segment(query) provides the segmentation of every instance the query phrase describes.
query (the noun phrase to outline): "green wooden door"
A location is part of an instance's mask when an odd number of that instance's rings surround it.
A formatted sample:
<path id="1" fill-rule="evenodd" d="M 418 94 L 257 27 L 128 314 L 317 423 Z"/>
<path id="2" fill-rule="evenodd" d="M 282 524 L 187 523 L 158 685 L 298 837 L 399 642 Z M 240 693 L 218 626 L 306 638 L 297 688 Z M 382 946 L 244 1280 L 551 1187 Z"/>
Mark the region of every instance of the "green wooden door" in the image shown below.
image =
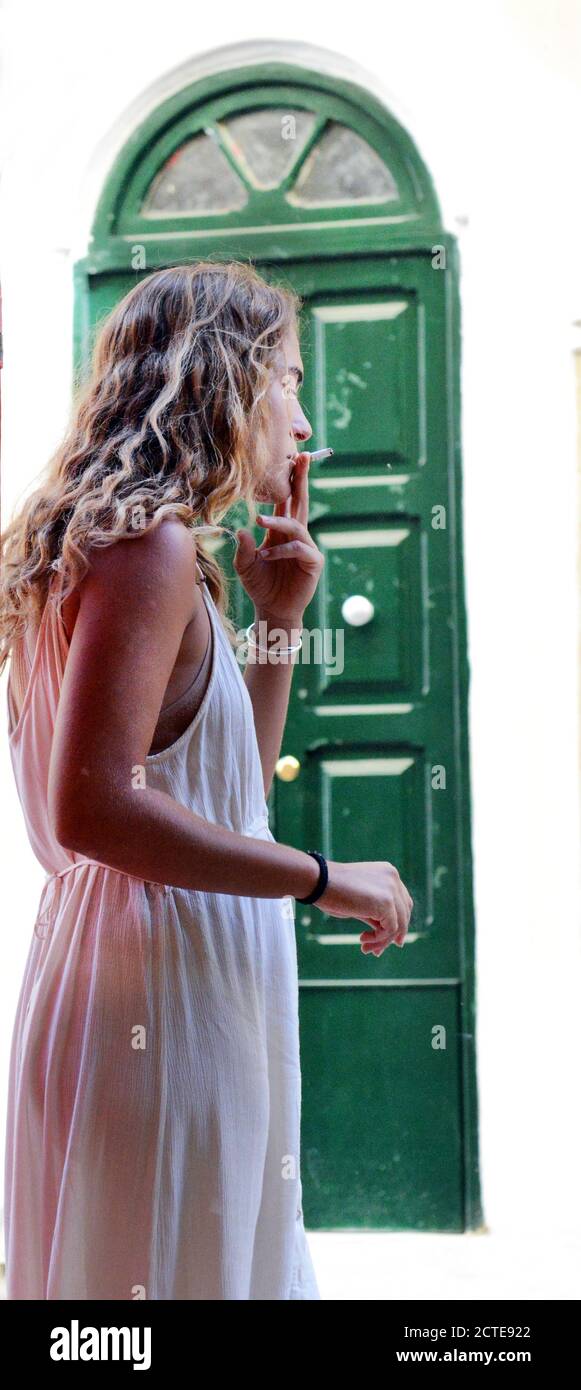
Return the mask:
<path id="1" fill-rule="evenodd" d="M 276 63 L 214 75 L 168 98 L 133 135 L 114 163 L 97 210 L 88 255 L 75 266 L 75 353 L 79 371 L 87 362 L 94 325 L 144 273 L 179 260 L 250 258 L 265 277 L 291 285 L 305 298 L 300 344 L 306 372 L 304 406 L 314 428 L 313 448 L 333 445 L 334 457 L 310 471 L 310 530 L 327 558 L 318 591 L 306 614 L 304 647 L 296 666 L 279 768 L 270 797 L 273 831 L 279 840 L 344 861 L 386 859 L 396 864 L 415 902 L 406 946 L 389 948 L 380 959 L 360 953 L 361 922 L 328 919 L 315 907 L 296 905 L 303 1087 L 302 1172 L 306 1226 L 460 1231 L 481 1225 L 477 1140 L 474 951 L 467 720 L 468 684 L 463 570 L 459 411 L 459 271 L 456 243 L 443 229 L 430 176 L 407 133 L 369 93 L 332 77 Z M 234 621 L 241 628 L 254 614 L 234 577 Z M 233 578 L 230 544 L 220 544 L 220 562 Z M 299 762 L 299 776 L 287 781 L 289 760 Z"/>
<path id="2" fill-rule="evenodd" d="M 304 1064 L 303 1125 L 306 1219 L 311 1226 L 384 1226 L 396 1229 L 461 1230 L 466 1226 L 468 1136 L 464 1101 L 466 1059 L 473 1044 L 473 1016 L 466 994 L 463 904 L 466 848 L 462 833 L 467 813 L 462 725 L 458 715 L 458 512 L 447 404 L 453 391 L 446 348 L 451 331 L 446 274 L 434 269 L 430 255 L 361 258 L 356 264 L 320 260 L 313 271 L 292 267 L 292 282 L 307 299 L 301 344 L 307 379 L 306 412 L 314 427 L 315 447 L 333 446 L 333 459 L 313 467 L 310 483 L 310 529 L 325 557 L 323 576 L 305 618 L 304 648 L 293 677 L 293 693 L 272 797 L 276 838 L 342 861 L 386 859 L 396 864 L 416 904 L 405 949 L 390 948 L 378 959 L 360 952 L 362 923 L 327 918 L 318 908 L 296 905 Z M 298 777 L 288 777 L 287 757 L 300 762 Z"/>

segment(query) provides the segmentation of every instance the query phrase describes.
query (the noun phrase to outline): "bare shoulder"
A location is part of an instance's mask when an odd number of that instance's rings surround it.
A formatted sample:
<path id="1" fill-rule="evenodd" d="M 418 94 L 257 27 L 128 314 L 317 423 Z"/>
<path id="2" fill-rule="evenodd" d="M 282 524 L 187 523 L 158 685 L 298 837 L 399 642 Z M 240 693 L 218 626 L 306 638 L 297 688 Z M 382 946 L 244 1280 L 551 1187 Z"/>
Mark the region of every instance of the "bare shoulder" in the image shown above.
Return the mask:
<path id="1" fill-rule="evenodd" d="M 105 547 L 94 547 L 90 556 L 90 570 L 83 583 L 92 575 L 98 580 L 119 580 L 149 588 L 161 583 L 173 583 L 181 578 L 187 581 L 195 577 L 196 546 L 193 535 L 177 517 L 169 516 L 145 532 L 136 531 L 134 536 L 123 538 Z"/>
<path id="2" fill-rule="evenodd" d="M 102 602 L 106 595 L 109 605 L 139 605 L 144 613 L 152 607 L 160 614 L 170 604 L 174 614 L 188 622 L 195 611 L 196 546 L 193 535 L 177 517 L 169 516 L 147 531 L 115 542 L 109 546 L 93 548 L 90 555 L 90 569 L 81 582 L 77 592 L 77 608 L 81 605 L 87 607 L 92 600 Z"/>
<path id="3" fill-rule="evenodd" d="M 163 594 L 167 593 L 175 613 L 183 609 L 185 623 L 189 622 L 195 612 L 196 547 L 194 535 L 179 518 L 170 515 L 146 532 L 135 531 L 135 535 L 91 550 L 89 561 L 90 568 L 77 587 L 64 599 L 62 612 L 69 643 L 72 638 L 82 599 L 85 612 L 95 603 L 102 608 L 114 605 L 122 597 L 124 602 L 155 603 L 158 608 L 163 607 Z"/>

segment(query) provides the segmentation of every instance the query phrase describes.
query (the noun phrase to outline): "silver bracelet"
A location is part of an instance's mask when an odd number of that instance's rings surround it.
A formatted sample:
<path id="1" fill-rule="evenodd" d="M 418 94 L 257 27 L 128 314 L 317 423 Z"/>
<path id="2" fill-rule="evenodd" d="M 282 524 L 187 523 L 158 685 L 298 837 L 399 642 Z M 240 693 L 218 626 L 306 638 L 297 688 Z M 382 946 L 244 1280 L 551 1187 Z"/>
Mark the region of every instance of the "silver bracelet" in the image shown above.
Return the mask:
<path id="1" fill-rule="evenodd" d="M 260 645 L 251 634 L 251 629 L 256 627 L 256 622 L 254 621 L 246 628 L 246 638 L 248 643 L 258 650 L 270 654 L 273 650 L 276 656 L 286 655 L 299 650 L 302 646 L 302 636 L 299 640 L 298 644 L 289 646 L 285 649 L 275 648 L 266 648 Z"/>

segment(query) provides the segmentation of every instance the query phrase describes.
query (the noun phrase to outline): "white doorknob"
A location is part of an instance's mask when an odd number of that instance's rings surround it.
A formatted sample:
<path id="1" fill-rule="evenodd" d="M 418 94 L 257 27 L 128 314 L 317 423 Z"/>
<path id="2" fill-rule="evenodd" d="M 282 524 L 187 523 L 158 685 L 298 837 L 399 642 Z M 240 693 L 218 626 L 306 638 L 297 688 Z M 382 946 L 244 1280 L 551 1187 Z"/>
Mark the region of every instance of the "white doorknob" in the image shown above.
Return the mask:
<path id="1" fill-rule="evenodd" d="M 373 603 L 364 595 L 355 594 L 348 597 L 342 604 L 341 611 L 343 618 L 347 624 L 357 627 L 362 626 L 370 622 L 374 615 L 375 611 Z"/>

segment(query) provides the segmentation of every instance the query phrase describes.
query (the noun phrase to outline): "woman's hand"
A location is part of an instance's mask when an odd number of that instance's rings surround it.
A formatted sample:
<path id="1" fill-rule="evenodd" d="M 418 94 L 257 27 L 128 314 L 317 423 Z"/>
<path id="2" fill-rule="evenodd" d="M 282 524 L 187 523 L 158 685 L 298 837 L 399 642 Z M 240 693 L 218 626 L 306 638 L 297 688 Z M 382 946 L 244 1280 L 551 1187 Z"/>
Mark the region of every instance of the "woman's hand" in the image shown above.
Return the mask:
<path id="1" fill-rule="evenodd" d="M 249 530 L 241 529 L 237 532 L 238 545 L 233 564 L 243 586 L 258 612 L 286 621 L 292 620 L 300 625 L 304 611 L 315 592 L 324 563 L 324 557 L 308 532 L 308 474 L 310 453 L 303 452 L 296 455 L 291 498 L 276 504 L 272 516 L 259 516 L 257 521 L 267 527 L 265 539 L 258 548 Z"/>
<path id="2" fill-rule="evenodd" d="M 379 957 L 391 943 L 403 948 L 413 907 L 413 900 L 394 865 L 386 861 L 355 862 L 351 863 L 328 861 L 329 874 L 327 888 L 314 905 L 327 915 L 340 918 L 355 917 L 373 929 L 359 935 L 363 954 L 371 953 Z"/>

